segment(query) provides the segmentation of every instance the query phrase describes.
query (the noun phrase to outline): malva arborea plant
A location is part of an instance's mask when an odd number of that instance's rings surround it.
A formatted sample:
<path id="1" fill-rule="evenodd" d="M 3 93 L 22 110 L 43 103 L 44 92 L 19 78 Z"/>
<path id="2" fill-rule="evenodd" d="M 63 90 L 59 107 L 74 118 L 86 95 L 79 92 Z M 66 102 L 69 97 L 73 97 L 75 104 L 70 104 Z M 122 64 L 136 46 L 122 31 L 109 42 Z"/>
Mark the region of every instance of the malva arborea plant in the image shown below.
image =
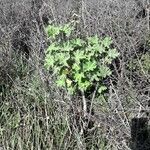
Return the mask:
<path id="1" fill-rule="evenodd" d="M 103 85 L 103 81 L 106 77 L 110 76 L 112 72 L 109 67 L 113 60 L 119 56 L 119 54 L 116 49 L 112 48 L 111 49 L 112 41 L 111 37 L 100 38 L 96 35 L 85 39 L 77 38 L 73 38 L 73 34 L 74 28 L 71 24 L 67 24 L 63 26 L 56 26 L 50 25 L 46 28 L 46 32 L 51 42 L 51 43 L 47 49 L 46 53 L 45 62 L 45 67 L 49 70 L 51 70 L 56 77 L 56 82 L 57 86 L 64 88 L 71 94 L 75 94 L 78 91 L 84 93 L 94 85 L 98 84 L 97 92 L 101 93 L 105 90 L 108 89 Z"/>

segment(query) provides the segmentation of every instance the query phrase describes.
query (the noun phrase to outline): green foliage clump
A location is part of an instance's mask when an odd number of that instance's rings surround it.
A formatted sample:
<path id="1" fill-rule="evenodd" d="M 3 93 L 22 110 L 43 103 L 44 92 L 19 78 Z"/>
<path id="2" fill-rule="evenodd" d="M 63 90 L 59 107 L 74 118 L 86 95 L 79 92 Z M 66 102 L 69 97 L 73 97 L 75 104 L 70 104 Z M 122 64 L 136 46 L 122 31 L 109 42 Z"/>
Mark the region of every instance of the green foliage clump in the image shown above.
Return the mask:
<path id="1" fill-rule="evenodd" d="M 119 56 L 119 54 L 116 49 L 111 48 L 112 43 L 112 39 L 110 37 L 100 38 L 96 35 L 91 37 L 85 38 L 87 39 L 75 38 L 75 39 L 72 37 L 74 29 L 71 25 L 72 24 L 67 24 L 63 26 L 57 26 L 49 25 L 46 29 L 48 36 L 51 41 L 51 43 L 46 52 L 45 65 L 46 68 L 53 71 L 53 74 L 55 74 L 57 78 L 56 82 L 58 86 L 63 87 L 67 89 L 69 93 L 73 94 L 79 90 L 82 92 L 84 92 L 97 83 L 99 83 L 98 92 L 100 93 L 105 90 L 106 90 L 106 88 L 102 83 L 102 82 L 106 77 L 111 75 L 112 71 L 110 70 L 109 66 L 115 58 Z"/>

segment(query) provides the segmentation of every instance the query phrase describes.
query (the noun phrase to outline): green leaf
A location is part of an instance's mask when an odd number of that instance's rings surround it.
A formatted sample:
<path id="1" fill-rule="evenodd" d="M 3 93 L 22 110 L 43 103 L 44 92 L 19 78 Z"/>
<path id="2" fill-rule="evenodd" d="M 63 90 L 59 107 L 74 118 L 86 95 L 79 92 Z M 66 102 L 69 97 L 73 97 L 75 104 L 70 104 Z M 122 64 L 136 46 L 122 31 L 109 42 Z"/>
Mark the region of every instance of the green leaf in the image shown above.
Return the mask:
<path id="1" fill-rule="evenodd" d="M 88 44 L 91 45 L 99 44 L 99 39 L 97 35 L 96 35 L 92 37 L 89 37 L 88 40 Z"/>
<path id="2" fill-rule="evenodd" d="M 101 65 L 99 71 L 99 76 L 103 78 L 107 78 L 106 77 L 111 75 L 111 73 L 112 73 L 110 69 L 106 66 Z"/>
<path id="3" fill-rule="evenodd" d="M 86 43 L 82 40 L 83 39 L 77 38 L 72 40 L 71 39 L 71 44 L 75 46 L 80 46 L 78 47 L 84 46 L 82 45 Z"/>
<path id="4" fill-rule="evenodd" d="M 60 50 L 60 47 L 54 43 L 52 43 L 47 49 L 47 53 L 58 52 L 56 51 Z"/>
<path id="5" fill-rule="evenodd" d="M 79 85 L 79 89 L 82 91 L 86 91 L 87 89 L 91 84 L 89 81 L 83 81 L 85 82 L 81 82 L 77 85 Z"/>
<path id="6" fill-rule="evenodd" d="M 105 37 L 103 41 L 102 42 L 103 46 L 107 48 L 109 48 L 112 43 L 112 41 L 111 37 Z"/>
<path id="7" fill-rule="evenodd" d="M 74 63 L 72 67 L 72 69 L 74 69 L 77 73 L 80 69 L 80 66 L 78 64 Z"/>
<path id="8" fill-rule="evenodd" d="M 75 60 L 76 63 L 79 64 L 81 59 L 83 59 L 87 57 L 84 55 L 84 51 L 80 50 L 78 50 L 74 52 Z"/>
<path id="9" fill-rule="evenodd" d="M 107 64 L 111 64 L 113 59 L 107 56 L 104 58 L 104 63 Z"/>
<path id="10" fill-rule="evenodd" d="M 55 67 L 57 66 L 53 67 L 53 75 L 58 74 L 60 72 L 61 68 L 59 67 Z"/>
<path id="11" fill-rule="evenodd" d="M 76 82 L 81 83 L 82 82 L 82 78 L 84 78 L 85 77 L 83 72 L 79 73 L 75 73 L 74 77 Z"/>
<path id="12" fill-rule="evenodd" d="M 48 35 L 48 37 L 56 38 L 54 37 L 60 33 L 60 30 L 61 28 L 57 26 L 49 25 L 48 25 L 45 30 Z"/>
<path id="13" fill-rule="evenodd" d="M 86 54 L 87 58 L 86 59 L 90 61 L 91 59 L 95 54 L 94 52 L 88 52 L 90 53 Z"/>
<path id="14" fill-rule="evenodd" d="M 101 54 L 105 52 L 106 50 L 102 44 L 100 45 L 99 46 L 99 53 Z"/>
<path id="15" fill-rule="evenodd" d="M 64 52 L 68 52 L 73 51 L 74 48 L 73 47 L 69 41 L 68 41 L 64 43 L 63 42 L 62 50 L 60 51 Z"/>
<path id="16" fill-rule="evenodd" d="M 64 32 L 68 38 L 71 34 L 71 32 L 75 29 L 69 25 L 71 24 L 66 24 L 62 27 L 61 31 L 62 29 L 62 32 Z"/>
<path id="17" fill-rule="evenodd" d="M 84 65 L 83 63 L 83 70 L 84 72 L 89 71 L 93 71 L 96 67 L 97 66 L 96 61 L 87 61 L 87 63 L 86 61 Z"/>
<path id="18" fill-rule="evenodd" d="M 54 56 L 50 55 L 47 55 L 46 57 L 44 66 L 48 69 L 51 67 L 54 67 L 55 59 L 54 61 Z"/>
<path id="19" fill-rule="evenodd" d="M 66 85 L 66 74 L 65 76 L 64 74 L 60 76 L 56 81 L 56 83 L 58 87 L 65 87 Z"/>
<path id="20" fill-rule="evenodd" d="M 68 66 L 68 65 L 67 61 L 69 60 L 70 56 L 69 54 L 63 53 L 59 54 L 61 53 L 58 53 L 55 55 L 55 59 L 59 61 L 59 65 L 60 64 L 64 66 Z"/>
<path id="21" fill-rule="evenodd" d="M 75 94 L 74 93 L 76 89 L 75 87 L 71 86 L 67 88 L 69 93 L 71 94 Z"/>
<path id="22" fill-rule="evenodd" d="M 107 53 L 108 53 L 108 57 L 115 59 L 116 58 L 120 55 L 119 54 L 116 49 L 109 49 Z"/>
<path id="23" fill-rule="evenodd" d="M 89 45 L 85 48 L 86 52 L 86 53 L 93 52 L 95 52 L 93 50 L 93 46 Z"/>
<path id="24" fill-rule="evenodd" d="M 107 90 L 107 87 L 105 86 L 100 86 L 98 89 L 98 93 L 100 94 L 106 90 Z"/>
<path id="25" fill-rule="evenodd" d="M 100 81 L 100 79 L 97 74 L 95 74 L 91 76 L 90 81 L 93 81 L 91 82 L 96 81 Z"/>
<path id="26" fill-rule="evenodd" d="M 94 46 L 93 44 L 93 49 L 95 52 L 99 52 L 100 53 L 101 48 L 99 44 L 95 44 Z"/>

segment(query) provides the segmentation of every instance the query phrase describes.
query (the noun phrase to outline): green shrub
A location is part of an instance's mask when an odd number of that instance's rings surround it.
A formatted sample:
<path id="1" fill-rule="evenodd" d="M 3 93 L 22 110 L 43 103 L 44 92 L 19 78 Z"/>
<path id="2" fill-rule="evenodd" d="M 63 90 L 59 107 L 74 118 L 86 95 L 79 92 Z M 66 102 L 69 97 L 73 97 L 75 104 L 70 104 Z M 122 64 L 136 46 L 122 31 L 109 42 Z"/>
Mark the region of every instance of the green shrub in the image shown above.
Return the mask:
<path id="1" fill-rule="evenodd" d="M 46 29 L 47 34 L 51 41 L 51 43 L 46 52 L 45 65 L 45 66 L 48 70 L 52 70 L 54 75 L 56 75 L 57 81 L 56 79 L 57 86 L 63 87 L 66 88 L 69 93 L 72 94 L 76 93 L 79 89 L 82 92 L 86 92 L 87 88 L 88 89 L 97 83 L 99 84 L 98 91 L 100 93 L 105 90 L 106 90 L 106 88 L 102 83 L 104 79 L 112 73 L 109 67 L 109 66 L 116 57 L 118 57 L 119 53 L 115 49 L 111 48 L 112 43 L 112 39 L 110 37 L 100 38 L 96 35 L 91 37 L 89 37 L 86 39 L 77 38 L 73 39 L 72 37 L 74 29 L 71 25 L 72 24 L 67 24 L 63 26 L 55 26 L 49 25 Z"/>

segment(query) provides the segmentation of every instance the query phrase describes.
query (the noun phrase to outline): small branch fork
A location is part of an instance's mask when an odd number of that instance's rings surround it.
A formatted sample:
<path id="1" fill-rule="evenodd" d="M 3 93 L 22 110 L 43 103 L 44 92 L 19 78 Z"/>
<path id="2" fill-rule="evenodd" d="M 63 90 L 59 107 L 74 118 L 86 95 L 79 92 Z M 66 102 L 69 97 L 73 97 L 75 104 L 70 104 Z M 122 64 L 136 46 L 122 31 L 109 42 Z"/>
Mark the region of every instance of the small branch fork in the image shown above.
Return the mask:
<path id="1" fill-rule="evenodd" d="M 82 95 L 83 107 L 84 117 L 87 117 L 88 115 L 88 125 L 91 119 L 91 115 L 93 104 L 93 100 L 94 102 L 95 97 L 99 84 L 97 84 L 93 93 L 90 106 L 89 105 L 90 109 L 89 107 L 89 112 L 87 112 L 87 106 L 88 108 L 87 103 L 85 96 L 85 94 L 82 90 Z"/>

